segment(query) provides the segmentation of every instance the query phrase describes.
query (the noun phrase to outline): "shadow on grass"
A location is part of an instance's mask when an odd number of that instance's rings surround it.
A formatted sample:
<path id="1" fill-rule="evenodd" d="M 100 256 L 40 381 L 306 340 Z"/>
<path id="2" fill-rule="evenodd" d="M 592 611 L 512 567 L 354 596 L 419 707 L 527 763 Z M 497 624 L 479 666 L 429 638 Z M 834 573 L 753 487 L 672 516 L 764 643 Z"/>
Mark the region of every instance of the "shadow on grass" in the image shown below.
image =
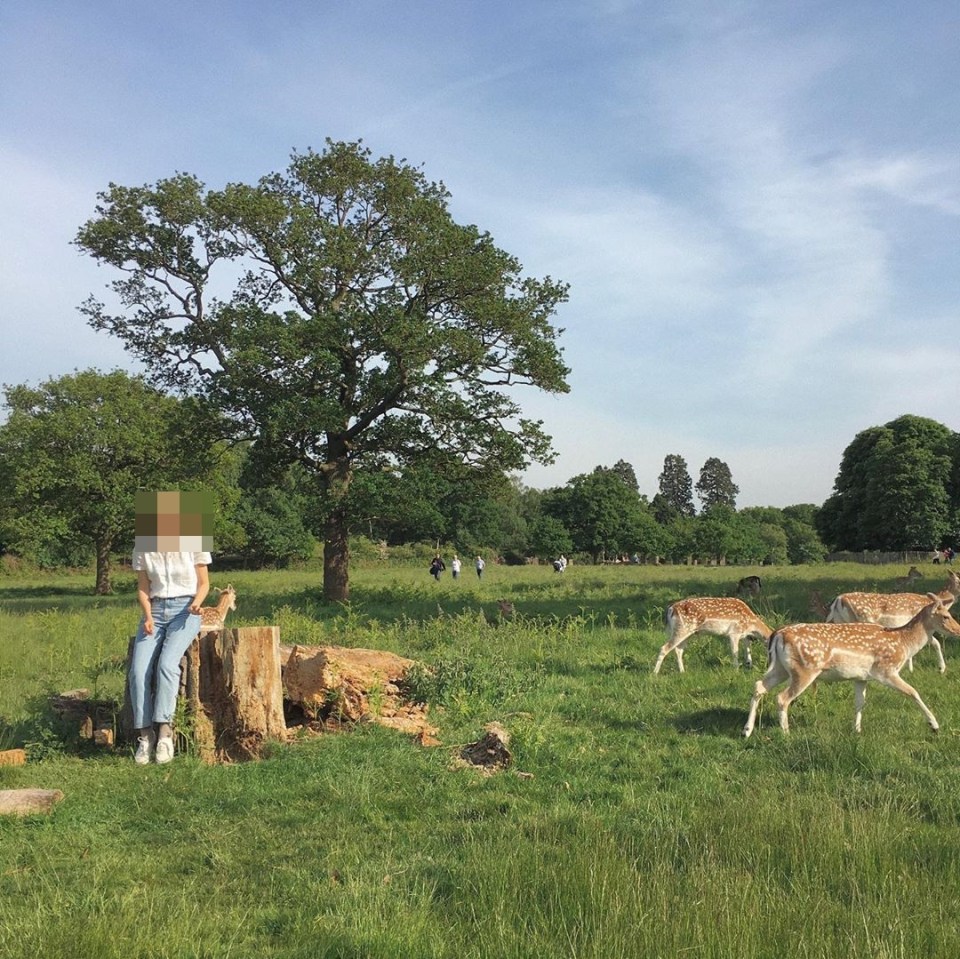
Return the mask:
<path id="1" fill-rule="evenodd" d="M 746 718 L 746 710 L 726 707 L 716 707 L 679 715 L 672 718 L 670 722 L 678 732 L 727 736 L 739 738 Z"/>

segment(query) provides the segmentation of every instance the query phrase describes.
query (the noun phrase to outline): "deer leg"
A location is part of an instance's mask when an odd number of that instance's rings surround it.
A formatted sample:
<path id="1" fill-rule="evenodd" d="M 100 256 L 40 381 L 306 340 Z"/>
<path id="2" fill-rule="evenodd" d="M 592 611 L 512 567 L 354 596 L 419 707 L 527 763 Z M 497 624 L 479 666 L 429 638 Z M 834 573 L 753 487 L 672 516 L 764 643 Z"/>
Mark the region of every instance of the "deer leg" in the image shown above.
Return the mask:
<path id="1" fill-rule="evenodd" d="M 678 630 L 673 634 L 668 633 L 668 638 L 659 651 L 653 670 L 653 674 L 658 674 L 664 660 L 671 651 L 675 653 L 678 663 L 679 671 L 683 672 L 684 670 L 682 657 L 683 653 L 682 645 L 691 634 Z"/>
<path id="2" fill-rule="evenodd" d="M 946 665 L 941 642 L 934 636 L 930 636 L 930 644 L 934 649 L 937 656 L 938 664 L 938 668 L 941 673 L 945 673 L 946 669 Z"/>
<path id="3" fill-rule="evenodd" d="M 939 732 L 939 725 L 934 715 L 922 700 L 917 690 L 895 673 L 892 673 L 881 677 L 877 677 L 879 681 L 913 699 L 923 713 L 934 732 Z"/>
<path id="4" fill-rule="evenodd" d="M 778 659 L 773 659 L 764 677 L 755 684 L 753 696 L 750 704 L 748 716 L 742 734 L 744 738 L 748 738 L 752 733 L 755 724 L 758 707 L 761 700 L 769 691 L 787 679 L 789 675 Z"/>
<path id="5" fill-rule="evenodd" d="M 862 713 L 865 702 L 867 685 L 865 681 L 860 680 L 854 681 L 855 705 L 854 731 L 859 734 L 861 731 L 861 723 Z"/>
<path id="6" fill-rule="evenodd" d="M 816 680 L 818 673 L 811 672 L 806 674 L 794 674 L 787 689 L 781 692 L 777 698 L 779 710 L 779 719 L 781 728 L 784 733 L 789 733 L 788 709 L 791 703 L 810 685 Z"/>

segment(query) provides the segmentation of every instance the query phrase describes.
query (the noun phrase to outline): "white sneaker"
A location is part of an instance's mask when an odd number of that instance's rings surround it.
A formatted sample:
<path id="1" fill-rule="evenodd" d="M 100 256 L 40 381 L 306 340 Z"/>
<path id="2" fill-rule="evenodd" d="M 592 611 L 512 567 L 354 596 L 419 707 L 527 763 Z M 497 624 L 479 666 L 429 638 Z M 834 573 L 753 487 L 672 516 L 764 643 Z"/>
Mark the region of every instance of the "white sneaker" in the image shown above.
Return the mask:
<path id="1" fill-rule="evenodd" d="M 174 757 L 174 743 L 172 738 L 168 737 L 163 737 L 158 740 L 156 746 L 156 762 L 159 764 L 169 763 Z"/>
<path id="2" fill-rule="evenodd" d="M 154 748 L 155 735 L 151 733 L 147 736 L 138 737 L 135 755 L 135 762 L 142 765 L 150 762 L 152 753 Z"/>

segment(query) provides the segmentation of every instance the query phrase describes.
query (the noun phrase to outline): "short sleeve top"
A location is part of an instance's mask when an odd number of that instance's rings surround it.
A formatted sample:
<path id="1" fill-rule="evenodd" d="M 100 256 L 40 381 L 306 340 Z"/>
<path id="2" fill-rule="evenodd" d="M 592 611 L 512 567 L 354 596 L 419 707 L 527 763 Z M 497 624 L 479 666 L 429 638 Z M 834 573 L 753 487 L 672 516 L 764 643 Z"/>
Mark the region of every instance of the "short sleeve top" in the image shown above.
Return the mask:
<path id="1" fill-rule="evenodd" d="M 151 598 L 194 597 L 197 587 L 196 565 L 211 565 L 212 559 L 210 552 L 160 552 L 134 551 L 133 556 L 133 571 L 146 571 L 150 584 L 149 594 Z"/>

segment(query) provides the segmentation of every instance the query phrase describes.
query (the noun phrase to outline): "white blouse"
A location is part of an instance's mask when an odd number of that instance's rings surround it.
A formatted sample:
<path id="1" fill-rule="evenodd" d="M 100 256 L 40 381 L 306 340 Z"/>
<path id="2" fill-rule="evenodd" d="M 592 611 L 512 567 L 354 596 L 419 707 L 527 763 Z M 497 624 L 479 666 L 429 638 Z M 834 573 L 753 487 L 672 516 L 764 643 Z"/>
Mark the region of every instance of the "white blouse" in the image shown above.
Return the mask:
<path id="1" fill-rule="evenodd" d="M 146 571 L 150 582 L 149 594 L 151 598 L 191 597 L 195 595 L 198 581 L 195 566 L 200 565 L 211 565 L 212 559 L 210 552 L 158 552 L 137 551 L 133 553 L 133 571 Z"/>

